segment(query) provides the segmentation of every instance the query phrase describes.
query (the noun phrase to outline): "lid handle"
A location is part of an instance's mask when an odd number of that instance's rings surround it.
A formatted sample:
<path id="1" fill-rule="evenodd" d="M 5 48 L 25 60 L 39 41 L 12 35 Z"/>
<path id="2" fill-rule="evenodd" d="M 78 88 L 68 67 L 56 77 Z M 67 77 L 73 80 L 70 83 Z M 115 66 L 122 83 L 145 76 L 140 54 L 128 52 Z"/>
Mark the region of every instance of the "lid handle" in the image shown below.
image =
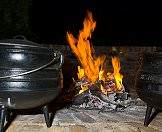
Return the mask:
<path id="1" fill-rule="evenodd" d="M 25 36 L 21 35 L 17 35 L 12 38 L 15 39 L 27 40 Z"/>

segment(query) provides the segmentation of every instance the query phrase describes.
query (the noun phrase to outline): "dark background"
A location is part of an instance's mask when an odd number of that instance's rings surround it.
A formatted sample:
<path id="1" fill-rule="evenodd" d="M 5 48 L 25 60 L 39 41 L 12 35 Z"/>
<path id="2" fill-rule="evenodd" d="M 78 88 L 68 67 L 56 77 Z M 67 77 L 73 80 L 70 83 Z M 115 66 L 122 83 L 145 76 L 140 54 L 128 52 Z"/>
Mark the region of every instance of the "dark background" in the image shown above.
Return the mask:
<path id="1" fill-rule="evenodd" d="M 66 32 L 69 31 L 76 35 L 77 35 L 79 30 L 82 28 L 82 24 L 87 10 L 90 10 L 93 14 L 93 16 L 97 23 L 97 25 L 92 37 L 93 44 L 98 45 L 102 45 L 116 41 L 143 41 L 154 42 L 156 41 L 161 42 L 161 23 L 162 25 L 161 16 L 162 18 L 161 11 L 160 2 L 152 1 L 145 1 L 141 2 L 135 1 L 127 2 L 129 1 L 105 0 L 47 0 L 43 1 L 39 0 L 11 0 L 16 2 L 15 3 L 7 0 L 6 4 L 1 3 L 0 14 L 1 19 L 0 22 L 0 30 L 1 39 L 9 38 L 15 35 L 21 34 L 26 36 L 30 40 L 40 43 L 53 44 L 66 44 Z M 11 14 L 7 19 L 5 16 L 5 21 L 9 18 L 10 24 L 6 25 L 5 26 L 6 22 L 1 20 L 4 19 L 5 13 L 3 10 L 7 10 L 5 6 L 10 4 L 12 3 L 11 7 L 14 8 L 7 11 Z M 15 28 L 18 26 L 20 28 Z M 16 15 L 13 14 L 20 14 Z M 14 11 L 17 10 L 17 12 Z M 24 12 L 24 14 L 21 13 Z"/>

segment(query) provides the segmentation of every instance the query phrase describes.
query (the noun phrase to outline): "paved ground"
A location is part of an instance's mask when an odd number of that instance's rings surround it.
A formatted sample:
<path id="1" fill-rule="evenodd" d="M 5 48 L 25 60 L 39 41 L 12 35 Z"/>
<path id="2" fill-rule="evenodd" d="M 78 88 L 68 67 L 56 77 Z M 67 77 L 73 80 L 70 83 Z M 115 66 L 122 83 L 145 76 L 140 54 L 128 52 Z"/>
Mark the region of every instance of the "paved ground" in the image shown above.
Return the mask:
<path id="1" fill-rule="evenodd" d="M 162 113 L 159 113 L 155 118 L 150 124 L 147 128 L 143 126 L 143 122 L 145 114 L 146 106 L 144 105 L 140 105 L 142 106 L 132 106 L 127 108 L 123 111 L 114 112 L 106 111 L 98 113 L 100 111 L 96 110 L 84 110 L 80 109 L 64 108 L 60 110 L 58 110 L 55 116 L 52 127 L 51 128 L 47 128 L 44 120 L 43 114 L 33 115 L 21 115 L 17 116 L 15 120 L 12 123 L 7 130 L 7 132 L 158 132 L 162 131 Z"/>

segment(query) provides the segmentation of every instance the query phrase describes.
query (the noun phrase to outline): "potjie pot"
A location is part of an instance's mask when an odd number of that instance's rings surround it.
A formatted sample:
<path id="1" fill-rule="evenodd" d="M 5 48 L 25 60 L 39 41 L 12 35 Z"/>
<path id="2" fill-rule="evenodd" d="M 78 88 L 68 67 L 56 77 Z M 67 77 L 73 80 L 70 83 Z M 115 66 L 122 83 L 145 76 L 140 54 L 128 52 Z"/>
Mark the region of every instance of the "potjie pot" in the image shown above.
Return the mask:
<path id="1" fill-rule="evenodd" d="M 152 117 L 151 116 L 152 110 L 154 107 L 155 111 L 153 115 L 156 115 L 154 114 L 159 112 L 158 111 L 162 109 L 162 52 L 156 52 L 154 53 L 145 53 L 140 57 L 142 58 L 140 62 L 141 62 L 139 71 L 138 72 L 136 84 L 137 90 L 137 92 L 140 98 L 147 103 L 147 107 L 146 114 L 144 122 L 145 127 L 146 126 L 148 126 L 150 122 Z"/>
<path id="2" fill-rule="evenodd" d="M 48 118 L 49 118 L 47 106 L 49 102 L 56 98 L 60 92 L 62 87 L 62 73 L 61 69 L 63 62 L 63 56 L 60 52 L 55 50 L 26 40 L 12 39 L 0 41 L 0 98 L 1 114 L 0 127 L 1 127 L 0 131 L 3 131 L 4 120 L 8 109 L 29 109 L 37 107 L 42 106 L 45 116 L 46 122 L 48 127 L 50 127 Z"/>

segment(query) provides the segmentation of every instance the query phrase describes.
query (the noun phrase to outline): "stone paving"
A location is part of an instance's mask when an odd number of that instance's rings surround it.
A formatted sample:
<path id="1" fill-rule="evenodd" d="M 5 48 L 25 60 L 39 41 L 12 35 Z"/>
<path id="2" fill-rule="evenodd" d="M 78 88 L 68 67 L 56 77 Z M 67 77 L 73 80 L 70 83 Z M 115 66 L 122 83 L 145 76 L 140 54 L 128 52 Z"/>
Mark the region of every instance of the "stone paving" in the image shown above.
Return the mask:
<path id="1" fill-rule="evenodd" d="M 162 131 L 162 113 L 159 113 L 150 124 L 148 127 L 144 127 L 143 124 L 145 114 L 146 106 L 147 105 L 136 106 L 138 105 L 134 106 L 131 106 L 122 111 L 104 111 L 99 113 L 99 110 L 85 110 L 81 109 L 65 108 L 58 110 L 55 115 L 51 128 L 47 128 L 45 123 L 43 114 L 33 115 L 20 115 L 16 117 L 16 118 L 9 127 L 6 131 L 7 132 L 158 132 Z"/>

